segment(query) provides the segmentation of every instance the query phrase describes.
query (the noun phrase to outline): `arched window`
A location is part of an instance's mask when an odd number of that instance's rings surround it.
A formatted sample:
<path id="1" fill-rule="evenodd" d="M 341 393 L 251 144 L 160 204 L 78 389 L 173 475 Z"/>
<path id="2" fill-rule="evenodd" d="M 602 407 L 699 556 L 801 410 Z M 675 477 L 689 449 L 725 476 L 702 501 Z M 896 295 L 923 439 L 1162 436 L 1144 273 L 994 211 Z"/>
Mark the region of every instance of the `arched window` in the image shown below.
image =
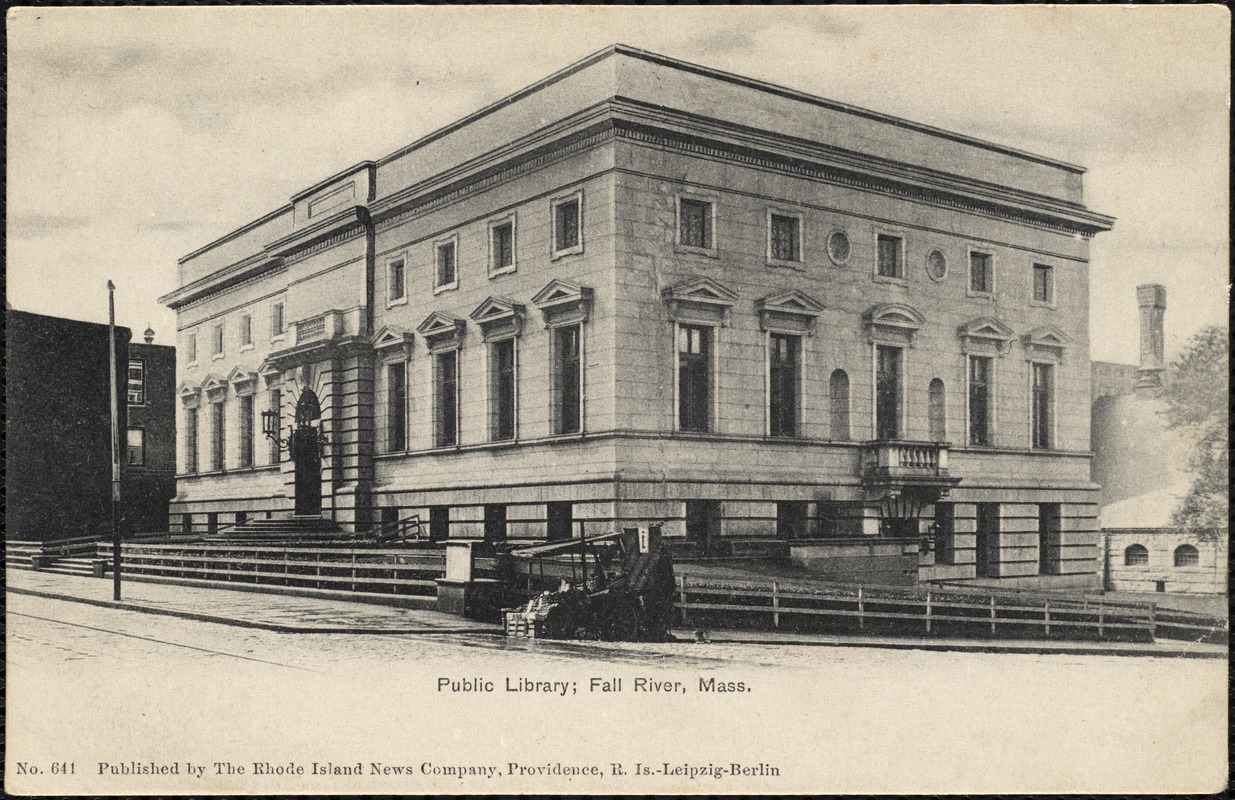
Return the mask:
<path id="1" fill-rule="evenodd" d="M 1199 562 L 1199 553 L 1196 547 L 1186 544 L 1177 547 L 1174 553 L 1174 566 L 1179 567 L 1196 566 Z"/>
<path id="2" fill-rule="evenodd" d="M 946 441 L 946 402 L 944 385 L 942 380 L 935 378 L 930 382 L 928 395 L 929 403 L 928 411 L 929 437 L 931 441 L 939 442 Z"/>
<path id="3" fill-rule="evenodd" d="M 839 441 L 850 440 L 850 395 L 849 380 L 845 370 L 837 369 L 830 376 L 830 438 Z"/>
<path id="4" fill-rule="evenodd" d="M 1124 555 L 1126 566 L 1139 566 L 1148 564 L 1149 557 L 1148 550 L 1143 546 L 1139 544 L 1133 544 L 1126 548 Z"/>

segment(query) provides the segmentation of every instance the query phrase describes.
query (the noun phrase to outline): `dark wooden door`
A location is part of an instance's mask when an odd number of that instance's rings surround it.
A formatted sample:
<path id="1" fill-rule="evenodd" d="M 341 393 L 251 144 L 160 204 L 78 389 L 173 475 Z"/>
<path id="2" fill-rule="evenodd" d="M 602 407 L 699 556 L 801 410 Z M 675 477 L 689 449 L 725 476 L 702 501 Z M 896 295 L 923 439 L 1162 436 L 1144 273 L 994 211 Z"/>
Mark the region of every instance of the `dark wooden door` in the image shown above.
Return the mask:
<path id="1" fill-rule="evenodd" d="M 998 505 L 993 503 L 979 503 L 977 509 L 976 536 L 976 577 L 999 577 L 999 516 Z"/>
<path id="2" fill-rule="evenodd" d="M 295 496 L 294 513 L 298 516 L 319 516 L 322 511 L 321 468 L 321 454 L 315 431 L 309 428 L 303 428 L 294 432 L 292 449 L 295 471 Z"/>

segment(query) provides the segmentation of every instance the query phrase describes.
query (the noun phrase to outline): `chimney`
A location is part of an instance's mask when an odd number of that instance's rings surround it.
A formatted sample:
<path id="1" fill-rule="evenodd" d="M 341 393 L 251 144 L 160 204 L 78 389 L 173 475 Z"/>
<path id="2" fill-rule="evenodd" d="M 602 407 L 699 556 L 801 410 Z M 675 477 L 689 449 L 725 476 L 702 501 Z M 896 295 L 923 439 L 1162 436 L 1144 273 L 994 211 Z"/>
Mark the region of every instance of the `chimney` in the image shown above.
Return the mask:
<path id="1" fill-rule="evenodd" d="M 144 339 L 146 344 L 152 344 L 154 340 L 155 336 L 155 331 L 148 325 L 147 329 L 144 332 Z"/>
<path id="2" fill-rule="evenodd" d="M 1145 284 L 1137 287 L 1137 297 L 1140 315 L 1140 363 L 1137 373 L 1136 389 L 1155 389 L 1162 386 L 1164 367 L 1164 314 L 1166 306 L 1166 288 L 1159 284 Z"/>

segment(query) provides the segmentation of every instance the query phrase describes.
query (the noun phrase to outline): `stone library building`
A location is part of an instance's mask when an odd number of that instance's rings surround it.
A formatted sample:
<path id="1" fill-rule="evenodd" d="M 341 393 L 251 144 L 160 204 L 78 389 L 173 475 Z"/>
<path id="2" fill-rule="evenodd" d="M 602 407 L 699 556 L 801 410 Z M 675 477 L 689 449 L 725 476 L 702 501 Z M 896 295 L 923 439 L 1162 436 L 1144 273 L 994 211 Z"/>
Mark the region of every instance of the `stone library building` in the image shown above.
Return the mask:
<path id="1" fill-rule="evenodd" d="M 736 556 L 799 551 L 820 556 L 889 542 L 921 555 L 920 577 L 1085 583 L 1096 579 L 1098 487 L 1090 481 L 1089 239 L 1114 223 L 1083 203 L 1082 167 L 621 45 L 610 47 L 380 159 L 362 162 L 299 192 L 288 203 L 180 259 L 178 288 L 161 300 L 177 312 L 178 489 L 170 510 L 172 529 L 215 529 L 258 517 L 318 514 L 351 531 L 417 515 L 431 538 L 534 542 L 659 523 L 679 552 Z M 320 433 L 320 470 L 288 455 L 293 420 L 310 421 Z"/>

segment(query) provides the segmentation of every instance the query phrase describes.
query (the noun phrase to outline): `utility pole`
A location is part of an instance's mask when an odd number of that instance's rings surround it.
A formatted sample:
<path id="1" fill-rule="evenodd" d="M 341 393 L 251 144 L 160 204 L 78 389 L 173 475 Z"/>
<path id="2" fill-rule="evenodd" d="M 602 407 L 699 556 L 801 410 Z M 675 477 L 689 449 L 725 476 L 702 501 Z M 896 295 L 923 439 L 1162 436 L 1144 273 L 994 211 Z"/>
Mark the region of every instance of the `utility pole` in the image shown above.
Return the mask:
<path id="1" fill-rule="evenodd" d="M 115 287 L 110 279 L 107 284 L 109 311 L 108 340 L 109 346 L 109 385 L 112 465 L 111 463 L 111 523 L 113 542 L 113 588 L 114 600 L 119 601 L 121 597 L 121 539 L 118 521 L 121 485 L 120 478 L 120 438 L 117 395 L 118 391 L 118 383 L 116 361 L 114 295 Z"/>

